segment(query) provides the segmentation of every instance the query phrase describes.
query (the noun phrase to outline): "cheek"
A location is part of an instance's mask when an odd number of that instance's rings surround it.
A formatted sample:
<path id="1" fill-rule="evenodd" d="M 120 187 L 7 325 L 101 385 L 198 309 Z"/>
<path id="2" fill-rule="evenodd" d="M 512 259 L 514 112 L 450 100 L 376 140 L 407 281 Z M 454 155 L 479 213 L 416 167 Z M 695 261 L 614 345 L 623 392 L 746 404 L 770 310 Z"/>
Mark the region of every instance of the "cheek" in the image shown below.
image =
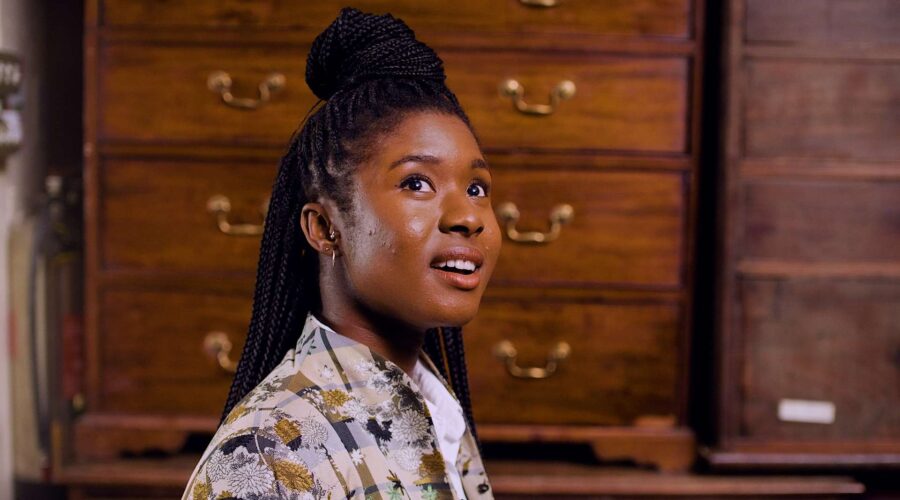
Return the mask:
<path id="1" fill-rule="evenodd" d="M 421 241 L 425 239 L 429 230 L 434 224 L 432 219 L 424 214 L 409 213 L 398 216 L 398 220 L 405 220 L 405 227 L 401 228 L 400 231 L 405 234 L 408 239 Z"/>
<path id="2" fill-rule="evenodd" d="M 489 261 L 492 269 L 499 255 L 503 238 L 503 234 L 498 222 L 492 210 L 485 218 L 485 227 L 483 235 L 485 242 L 486 259 Z"/>
<path id="3" fill-rule="evenodd" d="M 387 274 L 396 275 L 398 268 L 410 267 L 416 261 L 424 246 L 428 231 L 429 223 L 426 217 L 400 210 L 395 210 L 385 217 L 367 217 L 361 218 L 352 243 L 352 251 L 357 270 L 367 269 L 378 274 Z"/>
<path id="4" fill-rule="evenodd" d="M 432 322 L 431 313 L 426 313 L 427 305 L 436 299 L 427 293 L 427 270 L 430 259 L 426 251 L 431 222 L 425 217 L 398 210 L 383 218 L 368 218 L 355 234 L 351 258 L 346 262 L 350 289 L 349 293 L 372 310 L 391 317 L 401 318 L 411 324 L 423 324 Z"/>

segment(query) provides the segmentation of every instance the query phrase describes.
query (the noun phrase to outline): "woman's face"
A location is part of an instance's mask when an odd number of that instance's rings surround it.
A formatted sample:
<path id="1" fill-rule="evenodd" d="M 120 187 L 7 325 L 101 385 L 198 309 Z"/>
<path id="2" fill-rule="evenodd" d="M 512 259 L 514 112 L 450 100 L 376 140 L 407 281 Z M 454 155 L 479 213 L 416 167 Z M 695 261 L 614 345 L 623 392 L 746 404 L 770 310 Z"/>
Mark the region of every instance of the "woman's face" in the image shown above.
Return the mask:
<path id="1" fill-rule="evenodd" d="M 491 205 L 491 174 L 473 135 L 465 124 L 455 116 L 431 112 L 418 112 L 408 115 L 376 144 L 367 162 L 359 166 L 355 175 L 355 193 L 350 224 L 342 224 L 339 256 L 351 298 L 367 310 L 418 329 L 446 326 L 461 326 L 474 318 L 500 250 L 501 236 Z"/>

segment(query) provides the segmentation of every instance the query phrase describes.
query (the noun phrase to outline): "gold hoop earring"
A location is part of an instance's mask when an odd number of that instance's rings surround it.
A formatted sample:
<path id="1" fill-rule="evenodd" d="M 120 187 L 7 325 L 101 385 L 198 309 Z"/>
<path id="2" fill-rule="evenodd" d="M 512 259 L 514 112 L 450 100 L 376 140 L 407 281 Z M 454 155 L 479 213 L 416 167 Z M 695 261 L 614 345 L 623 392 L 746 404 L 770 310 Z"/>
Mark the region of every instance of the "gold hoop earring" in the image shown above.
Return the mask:
<path id="1" fill-rule="evenodd" d="M 336 247 L 332 249 L 332 265 L 333 269 L 335 268 L 336 252 Z"/>

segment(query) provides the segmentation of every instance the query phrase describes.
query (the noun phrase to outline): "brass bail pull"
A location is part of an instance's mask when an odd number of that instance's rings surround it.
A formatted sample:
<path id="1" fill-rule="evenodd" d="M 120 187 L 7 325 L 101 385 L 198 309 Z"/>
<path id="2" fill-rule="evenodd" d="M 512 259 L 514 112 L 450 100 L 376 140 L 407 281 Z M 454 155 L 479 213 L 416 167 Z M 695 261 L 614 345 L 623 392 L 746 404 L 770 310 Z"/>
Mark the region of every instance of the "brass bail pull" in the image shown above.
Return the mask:
<path id="1" fill-rule="evenodd" d="M 560 5 L 560 0 L 518 0 L 521 4 L 529 7 L 546 8 L 556 7 Z"/>
<path id="2" fill-rule="evenodd" d="M 218 229 L 223 233 L 232 236 L 256 236 L 263 234 L 264 224 L 236 223 L 229 221 L 229 216 L 231 212 L 231 205 L 228 197 L 220 194 L 216 194 L 207 201 L 207 211 L 211 213 L 215 216 Z M 260 206 L 260 212 L 264 221 L 268 207 L 268 199 Z"/>
<path id="3" fill-rule="evenodd" d="M 280 73 L 270 73 L 258 86 L 258 98 L 240 97 L 236 97 L 232 92 L 233 80 L 229 73 L 222 71 L 216 71 L 208 75 L 207 86 L 211 91 L 219 94 L 222 102 L 226 105 L 236 109 L 247 110 L 255 110 L 271 100 L 272 94 L 281 90 L 285 87 L 286 79 L 284 75 Z"/>
<path id="4" fill-rule="evenodd" d="M 215 358 L 219 366 L 224 372 L 232 374 L 236 372 L 237 366 L 237 362 L 231 359 L 230 355 L 233 347 L 232 343 L 225 332 L 217 331 L 212 331 L 205 336 L 203 346 L 205 352 L 210 356 Z"/>
<path id="5" fill-rule="evenodd" d="M 546 116 L 554 113 L 562 100 L 570 99 L 575 96 L 576 90 L 575 83 L 570 80 L 564 80 L 560 82 L 550 91 L 549 100 L 549 104 L 527 104 L 524 97 L 525 91 L 524 85 L 513 79 L 507 79 L 500 84 L 500 95 L 511 99 L 516 109 L 523 114 L 539 116 Z"/>
<path id="6" fill-rule="evenodd" d="M 549 230 L 545 232 L 537 231 L 519 231 L 516 226 L 521 214 L 514 203 L 507 202 L 500 205 L 497 210 L 498 217 L 505 226 L 506 235 L 511 241 L 528 244 L 541 244 L 551 242 L 561 235 L 562 225 L 570 223 L 574 216 L 574 208 L 568 204 L 561 204 L 553 207 L 549 215 Z"/>
<path id="7" fill-rule="evenodd" d="M 558 342 L 550 351 L 547 355 L 547 360 L 544 367 L 521 367 L 516 364 L 517 351 L 511 341 L 503 340 L 494 347 L 494 355 L 504 362 L 508 373 L 512 376 L 517 378 L 532 379 L 544 379 L 549 377 L 557 371 L 561 361 L 567 358 L 571 351 L 570 345 L 566 342 Z"/>

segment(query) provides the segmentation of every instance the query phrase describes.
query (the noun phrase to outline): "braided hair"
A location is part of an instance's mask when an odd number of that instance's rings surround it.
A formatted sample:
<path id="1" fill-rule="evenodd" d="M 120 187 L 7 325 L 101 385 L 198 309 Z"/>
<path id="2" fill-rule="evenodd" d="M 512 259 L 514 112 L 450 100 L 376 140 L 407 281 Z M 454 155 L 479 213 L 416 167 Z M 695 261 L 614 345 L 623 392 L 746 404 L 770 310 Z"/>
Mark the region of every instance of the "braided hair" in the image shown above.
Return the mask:
<path id="1" fill-rule="evenodd" d="M 323 196 L 330 198 L 342 212 L 350 213 L 351 197 L 349 181 L 359 163 L 365 160 L 379 137 L 389 132 L 409 113 L 424 111 L 438 112 L 458 117 L 472 130 L 472 126 L 454 94 L 446 87 L 442 61 L 432 49 L 416 39 L 413 31 L 401 20 L 389 15 L 371 15 L 352 8 L 343 8 L 335 21 L 314 40 L 307 59 L 306 82 L 319 100 L 308 113 L 300 130 L 293 134 L 275 179 L 262 237 L 251 320 L 247 338 L 223 412 L 223 421 L 241 399 L 268 375 L 294 345 L 307 313 L 321 308 L 318 278 L 318 255 L 309 245 L 300 229 L 299 221 L 302 206 Z M 452 386 L 464 410 L 471 431 L 477 440 L 469 395 L 461 328 L 450 327 L 428 330 L 423 348 Z"/>

